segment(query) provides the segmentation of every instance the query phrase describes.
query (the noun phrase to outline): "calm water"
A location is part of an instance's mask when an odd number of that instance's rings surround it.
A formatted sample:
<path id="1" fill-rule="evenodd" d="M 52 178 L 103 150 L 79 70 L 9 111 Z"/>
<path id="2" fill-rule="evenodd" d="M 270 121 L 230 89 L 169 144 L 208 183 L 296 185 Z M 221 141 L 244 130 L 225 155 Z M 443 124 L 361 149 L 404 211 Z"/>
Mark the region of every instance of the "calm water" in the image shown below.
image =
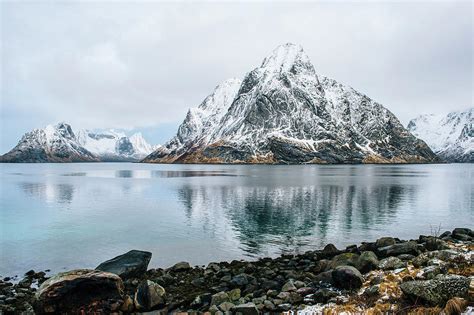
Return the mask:
<path id="1" fill-rule="evenodd" d="M 141 249 L 153 252 L 151 266 L 167 267 L 178 261 L 185 260 L 195 264 L 204 264 L 213 261 L 272 256 L 285 252 L 301 252 L 322 247 L 330 241 L 340 247 L 387 235 L 409 238 L 430 233 L 431 226 L 441 225 L 443 230 L 461 226 L 473 227 L 474 217 L 473 187 L 474 165 L 346 166 L 238 166 L 160 165 L 109 163 L 90 164 L 0 164 L 1 187 L 0 194 L 0 275 L 22 274 L 29 269 L 58 271 L 81 267 L 95 267 L 101 262 L 132 249 Z"/>

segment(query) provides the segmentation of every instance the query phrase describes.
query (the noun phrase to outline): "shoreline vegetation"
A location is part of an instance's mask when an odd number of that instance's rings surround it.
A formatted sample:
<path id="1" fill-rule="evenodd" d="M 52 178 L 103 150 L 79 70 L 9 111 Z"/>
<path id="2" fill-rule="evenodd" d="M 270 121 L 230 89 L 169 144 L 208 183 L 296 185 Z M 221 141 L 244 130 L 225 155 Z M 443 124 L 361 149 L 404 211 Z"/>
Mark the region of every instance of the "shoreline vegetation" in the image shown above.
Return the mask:
<path id="1" fill-rule="evenodd" d="M 175 313 L 208 314 L 241 314 L 245 315 L 282 313 L 292 311 L 299 311 L 303 314 L 384 314 L 388 313 L 407 314 L 457 314 L 474 312 L 474 231 L 468 228 L 457 228 L 452 231 L 426 236 L 420 235 L 418 239 L 407 241 L 392 237 L 383 237 L 373 242 L 366 242 L 340 249 L 329 243 L 324 249 L 311 251 L 296 255 L 284 255 L 274 258 L 263 258 L 253 261 L 212 262 L 205 266 L 192 266 L 186 262 L 179 262 L 167 269 L 147 269 L 152 253 L 144 251 L 133 250 L 102 263 L 95 269 L 82 269 L 63 272 L 47 278 L 45 272 L 28 271 L 18 283 L 8 276 L 0 280 L 0 314 L 42 314 L 46 313 L 65 314 L 125 314 L 136 313 L 159 314 Z"/>

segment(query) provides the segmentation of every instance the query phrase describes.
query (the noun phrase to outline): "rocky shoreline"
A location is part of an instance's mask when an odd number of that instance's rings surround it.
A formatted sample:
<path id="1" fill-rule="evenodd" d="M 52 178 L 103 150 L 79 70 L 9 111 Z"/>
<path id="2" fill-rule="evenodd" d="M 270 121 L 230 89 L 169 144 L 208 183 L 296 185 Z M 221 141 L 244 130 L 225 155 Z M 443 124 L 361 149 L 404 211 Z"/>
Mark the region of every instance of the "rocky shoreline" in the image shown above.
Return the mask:
<path id="1" fill-rule="evenodd" d="M 440 314 L 456 314 L 474 312 L 474 231 L 467 228 L 458 228 L 435 236 L 421 236 L 415 240 L 405 241 L 390 237 L 385 237 L 341 250 L 329 243 L 323 250 L 310 251 L 299 255 L 285 255 L 275 258 L 263 258 L 256 261 L 239 261 L 211 263 L 206 266 L 192 266 L 186 262 L 180 262 L 167 269 L 147 269 L 152 253 L 134 250 L 100 264 L 95 270 L 83 269 L 60 273 L 48 278 L 45 272 L 28 271 L 16 284 L 8 276 L 0 280 L 0 314 L 35 314 L 51 313 L 84 314 L 135 313 L 160 314 L 186 312 L 196 314 L 259 314 L 299 311 L 303 314 L 383 314 L 387 313 Z"/>

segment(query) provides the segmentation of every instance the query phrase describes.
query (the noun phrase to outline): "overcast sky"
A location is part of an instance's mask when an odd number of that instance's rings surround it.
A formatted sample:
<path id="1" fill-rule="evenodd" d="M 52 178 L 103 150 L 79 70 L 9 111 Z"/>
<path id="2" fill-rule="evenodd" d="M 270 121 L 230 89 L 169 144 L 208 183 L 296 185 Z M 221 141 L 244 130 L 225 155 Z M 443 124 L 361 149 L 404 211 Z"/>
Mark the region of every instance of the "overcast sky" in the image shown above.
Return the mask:
<path id="1" fill-rule="evenodd" d="M 19 3 L 2 1 L 1 6 L 1 135 L 0 152 L 5 152 L 15 145 L 23 133 L 50 123 L 66 120 L 75 128 L 139 128 L 150 142 L 163 143 L 174 133 L 189 107 L 197 106 L 221 81 L 233 77 L 242 77 L 256 66 L 279 44 L 290 42 L 302 45 L 312 61 L 317 72 L 351 86 L 386 106 L 406 124 L 410 118 L 423 113 L 443 113 L 473 106 L 473 6 L 471 1 L 458 2 L 404 1 L 376 3 L 372 2 L 230 3 L 98 2 L 41 2 Z"/>

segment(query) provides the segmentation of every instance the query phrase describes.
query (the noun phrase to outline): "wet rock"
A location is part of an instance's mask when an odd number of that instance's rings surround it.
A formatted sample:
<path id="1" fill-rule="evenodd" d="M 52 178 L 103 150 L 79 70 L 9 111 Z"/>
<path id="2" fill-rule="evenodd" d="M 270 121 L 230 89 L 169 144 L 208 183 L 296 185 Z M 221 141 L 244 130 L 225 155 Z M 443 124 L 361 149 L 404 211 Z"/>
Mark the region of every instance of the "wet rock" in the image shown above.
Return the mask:
<path id="1" fill-rule="evenodd" d="M 283 304 L 279 304 L 277 308 L 282 311 L 290 311 L 288 310 L 292 309 L 292 305 L 289 303 L 281 303 Z"/>
<path id="2" fill-rule="evenodd" d="M 316 291 L 313 296 L 313 302 L 320 303 L 327 303 L 330 299 L 335 297 L 339 295 L 339 293 L 333 290 L 327 288 L 323 288 Z"/>
<path id="3" fill-rule="evenodd" d="M 330 268 L 329 267 L 330 261 L 326 259 L 321 259 L 316 262 L 312 270 L 315 274 L 317 274 L 326 270 Z"/>
<path id="4" fill-rule="evenodd" d="M 394 256 L 400 255 L 403 254 L 407 254 L 418 255 L 418 248 L 417 243 L 413 241 L 408 241 L 410 242 L 399 243 L 392 245 L 384 247 L 378 248 L 378 254 L 383 257 Z"/>
<path id="5" fill-rule="evenodd" d="M 280 286 L 279 282 L 272 280 L 266 280 L 261 284 L 261 288 L 264 290 L 276 290 L 280 288 Z"/>
<path id="6" fill-rule="evenodd" d="M 22 288 L 28 288 L 32 285 L 33 279 L 30 277 L 26 277 L 24 278 L 18 282 L 18 286 Z"/>
<path id="7" fill-rule="evenodd" d="M 370 297 L 375 296 L 379 294 L 379 285 L 375 285 L 368 287 L 364 292 L 364 294 Z"/>
<path id="8" fill-rule="evenodd" d="M 317 283 L 333 284 L 334 283 L 332 275 L 333 270 L 327 270 L 329 271 L 322 272 L 317 275 L 314 279 L 314 282 Z"/>
<path id="9" fill-rule="evenodd" d="M 389 258 L 382 259 L 379 263 L 378 268 L 384 270 L 391 270 L 400 268 L 404 268 L 406 266 L 406 262 L 404 262 L 400 259 L 397 257 L 387 257 Z"/>
<path id="10" fill-rule="evenodd" d="M 248 284 L 249 283 L 248 276 L 245 274 L 241 274 L 234 276 L 230 281 L 231 285 L 234 287 L 242 287 Z"/>
<path id="11" fill-rule="evenodd" d="M 403 261 L 410 261 L 414 259 L 415 257 L 414 255 L 408 254 L 403 254 L 396 256 Z"/>
<path id="12" fill-rule="evenodd" d="M 212 295 L 211 303 L 209 304 L 214 305 L 219 305 L 223 303 L 224 302 L 230 302 L 230 299 L 227 293 L 222 291 Z"/>
<path id="13" fill-rule="evenodd" d="M 241 314 L 244 315 L 257 315 L 260 313 L 259 312 L 255 304 L 250 302 L 250 303 L 241 304 L 234 306 L 233 310 L 232 308 L 233 313 Z"/>
<path id="14" fill-rule="evenodd" d="M 233 303 L 229 302 L 224 302 L 219 305 L 219 309 L 224 312 L 232 311 L 230 310 L 236 306 Z"/>
<path id="15" fill-rule="evenodd" d="M 332 244 L 327 244 L 322 251 L 322 254 L 327 257 L 329 256 L 331 257 L 341 252 L 336 248 L 336 246 Z"/>
<path id="16" fill-rule="evenodd" d="M 204 277 L 201 277 L 197 278 L 191 281 L 191 284 L 198 287 L 204 287 L 206 284 L 207 283 L 205 278 Z"/>
<path id="17" fill-rule="evenodd" d="M 297 288 L 291 279 L 290 281 L 289 281 L 283 285 L 282 290 L 284 292 L 292 291 L 296 291 L 297 289 Z"/>
<path id="18" fill-rule="evenodd" d="M 271 311 L 275 310 L 275 305 L 269 300 L 265 300 L 264 302 L 264 306 L 267 310 Z"/>
<path id="19" fill-rule="evenodd" d="M 329 265 L 329 269 L 333 269 L 339 266 L 356 266 L 359 258 L 359 255 L 352 253 L 345 253 L 334 256 Z"/>
<path id="20" fill-rule="evenodd" d="M 376 255 L 371 251 L 365 251 L 363 252 L 362 252 L 358 259 L 357 259 L 355 267 L 362 273 L 366 273 L 378 267 L 379 261 Z"/>
<path id="21" fill-rule="evenodd" d="M 425 279 L 432 279 L 439 274 L 443 273 L 442 272 L 441 268 L 438 266 L 427 266 L 421 270 L 421 276 Z"/>
<path id="22" fill-rule="evenodd" d="M 404 294 L 415 300 L 422 300 L 432 305 L 443 305 L 451 298 L 456 297 L 467 298 L 470 283 L 470 279 L 462 276 L 452 275 L 438 275 L 435 279 L 429 280 L 420 280 L 405 282 L 400 285 L 400 287 Z"/>
<path id="23" fill-rule="evenodd" d="M 375 243 L 376 247 L 379 248 L 388 246 L 396 244 L 396 240 L 392 237 L 384 237 L 377 239 L 377 241 Z"/>
<path id="24" fill-rule="evenodd" d="M 352 253 L 358 253 L 359 251 L 357 245 L 353 244 L 355 245 L 350 245 L 346 247 L 345 252 Z"/>
<path id="25" fill-rule="evenodd" d="M 337 266 L 332 272 L 332 276 L 335 286 L 339 288 L 348 289 L 353 289 L 361 287 L 364 280 L 361 274 L 355 267 L 351 266 Z"/>
<path id="26" fill-rule="evenodd" d="M 443 239 L 448 237 L 451 236 L 451 232 L 450 231 L 446 231 L 442 233 L 439 237 L 439 238 Z"/>
<path id="27" fill-rule="evenodd" d="M 211 303 L 212 296 L 210 293 L 206 293 L 196 296 L 195 298 L 191 304 L 191 307 L 196 307 L 198 308 L 204 305 L 207 305 Z"/>
<path id="28" fill-rule="evenodd" d="M 184 261 L 180 262 L 178 262 L 169 269 L 175 272 L 179 272 L 184 271 L 191 269 L 191 267 L 189 263 Z"/>
<path id="29" fill-rule="evenodd" d="M 145 251 L 136 250 L 132 250 L 122 255 L 120 255 L 112 259 L 106 261 L 100 264 L 96 269 L 101 271 L 110 272 L 119 275 L 122 279 L 126 279 L 134 277 L 140 277 L 146 272 L 147 268 L 152 256 L 152 253 Z"/>
<path id="30" fill-rule="evenodd" d="M 358 248 L 360 252 L 367 251 L 371 251 L 375 252 L 377 248 L 376 243 L 374 242 L 362 242 L 360 246 Z"/>
<path id="31" fill-rule="evenodd" d="M 149 280 L 141 282 L 136 291 L 134 300 L 136 308 L 140 310 L 149 310 L 159 305 L 164 304 L 165 300 L 165 289 L 158 284 Z"/>
<path id="32" fill-rule="evenodd" d="M 412 264 L 416 267 L 418 268 L 424 266 L 426 266 L 428 262 L 431 259 L 425 254 L 420 254 L 412 260 Z"/>
<path id="33" fill-rule="evenodd" d="M 40 313 L 53 312 L 60 313 L 75 312 L 82 309 L 88 312 L 92 311 L 97 307 L 103 309 L 107 309 L 109 304 L 113 301 L 121 299 L 124 287 L 121 278 L 115 274 L 96 270 L 79 269 L 57 274 L 43 283 L 36 293 L 36 310 Z"/>
<path id="34" fill-rule="evenodd" d="M 426 253 L 426 256 L 430 258 L 434 258 L 439 259 L 443 261 L 448 261 L 456 259 L 461 255 L 460 253 L 454 250 L 448 249 L 445 249 L 441 250 L 433 251 Z"/>
<path id="35" fill-rule="evenodd" d="M 310 294 L 313 294 L 315 291 L 315 289 L 311 287 L 300 287 L 302 288 L 298 288 L 296 292 L 297 293 L 302 296 L 304 296 L 302 297 L 306 296 Z"/>
<path id="36" fill-rule="evenodd" d="M 26 276 L 30 276 L 31 277 L 35 275 L 35 271 L 34 270 L 30 270 L 26 272 L 25 275 Z"/>
<path id="37" fill-rule="evenodd" d="M 455 228 L 452 233 L 452 234 L 455 238 L 458 235 L 466 235 L 472 237 L 474 237 L 474 231 L 468 228 Z"/>

